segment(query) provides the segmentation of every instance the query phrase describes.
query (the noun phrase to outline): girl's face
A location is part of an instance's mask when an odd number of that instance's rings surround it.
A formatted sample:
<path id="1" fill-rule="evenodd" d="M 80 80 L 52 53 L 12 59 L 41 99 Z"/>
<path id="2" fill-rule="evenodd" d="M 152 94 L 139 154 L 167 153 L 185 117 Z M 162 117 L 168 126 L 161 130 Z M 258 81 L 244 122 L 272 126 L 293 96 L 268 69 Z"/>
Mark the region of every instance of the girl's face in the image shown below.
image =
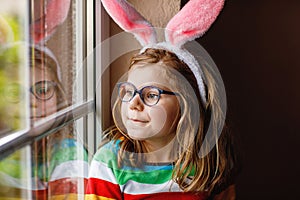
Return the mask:
<path id="1" fill-rule="evenodd" d="M 128 134 L 132 139 L 144 141 L 152 143 L 154 148 L 160 148 L 166 145 L 174 138 L 177 124 L 180 112 L 177 96 L 168 94 L 161 94 L 159 100 L 155 106 L 149 106 L 145 105 L 139 95 L 137 94 L 128 102 L 122 102 L 121 107 L 121 115 L 124 126 L 125 125 Z M 127 81 L 133 84 L 136 88 L 138 90 L 146 86 L 154 86 L 161 89 L 174 92 L 177 91 L 172 91 L 164 72 L 165 70 L 163 64 L 149 64 L 145 66 L 134 66 L 129 72 Z"/>
<path id="2" fill-rule="evenodd" d="M 46 83 L 54 83 L 54 76 L 52 70 L 38 66 L 41 64 L 36 63 L 37 65 L 34 69 L 34 73 L 32 76 L 31 84 L 33 89 L 31 90 L 35 90 L 42 97 L 49 94 L 49 93 L 54 94 L 49 96 L 49 98 L 45 99 L 39 99 L 36 94 L 35 96 L 32 91 L 30 94 L 31 96 L 31 114 L 32 112 L 31 120 L 36 121 L 56 112 L 57 110 L 57 96 L 55 86 L 54 86 L 50 84 L 43 84 Z"/>

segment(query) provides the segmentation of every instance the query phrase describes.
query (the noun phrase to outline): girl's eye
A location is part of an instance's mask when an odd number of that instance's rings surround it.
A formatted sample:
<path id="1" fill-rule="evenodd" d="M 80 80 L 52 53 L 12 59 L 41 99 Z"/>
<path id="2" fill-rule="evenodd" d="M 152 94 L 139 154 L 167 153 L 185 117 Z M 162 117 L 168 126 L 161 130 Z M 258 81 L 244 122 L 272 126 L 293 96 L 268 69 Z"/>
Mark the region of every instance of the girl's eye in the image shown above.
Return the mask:
<path id="1" fill-rule="evenodd" d="M 150 93 L 151 92 L 147 93 L 146 98 L 150 100 L 157 100 L 159 97 L 158 93 L 154 93 L 152 92 Z"/>
<path id="2" fill-rule="evenodd" d="M 40 87 L 36 89 L 36 93 L 39 95 L 45 95 L 50 91 L 49 88 L 50 87 L 45 86 L 41 86 L 43 87 Z"/>
<path id="3" fill-rule="evenodd" d="M 132 90 L 126 90 L 125 96 L 127 96 L 131 97 L 134 93 L 134 91 Z"/>
<path id="4" fill-rule="evenodd" d="M 56 86 L 54 82 L 48 81 L 41 81 L 39 82 L 38 82 L 31 87 L 30 90 L 35 96 L 36 98 L 44 100 L 48 100 L 49 99 L 54 95 L 55 91 L 55 86 Z"/>

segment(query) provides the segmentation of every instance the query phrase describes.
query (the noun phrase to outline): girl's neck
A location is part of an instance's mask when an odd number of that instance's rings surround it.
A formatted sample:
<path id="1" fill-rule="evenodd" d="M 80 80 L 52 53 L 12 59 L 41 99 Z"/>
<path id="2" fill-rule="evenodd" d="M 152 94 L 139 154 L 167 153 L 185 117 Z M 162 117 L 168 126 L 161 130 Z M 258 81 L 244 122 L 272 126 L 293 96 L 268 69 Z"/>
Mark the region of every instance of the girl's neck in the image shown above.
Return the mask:
<path id="1" fill-rule="evenodd" d="M 143 144 L 145 149 L 147 153 L 145 153 L 145 158 L 146 162 L 153 163 L 161 163 L 174 162 L 177 158 L 177 153 L 176 155 L 177 149 L 175 143 L 176 138 L 174 137 L 169 143 L 163 146 L 160 146 L 155 143 L 154 144 L 148 141 L 144 141 Z"/>

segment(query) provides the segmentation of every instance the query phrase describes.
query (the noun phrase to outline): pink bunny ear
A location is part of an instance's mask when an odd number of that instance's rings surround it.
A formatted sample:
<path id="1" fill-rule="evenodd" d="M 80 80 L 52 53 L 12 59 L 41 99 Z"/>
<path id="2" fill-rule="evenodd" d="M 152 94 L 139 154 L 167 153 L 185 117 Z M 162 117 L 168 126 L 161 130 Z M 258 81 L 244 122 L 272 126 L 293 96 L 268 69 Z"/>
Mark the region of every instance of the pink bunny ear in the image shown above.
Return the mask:
<path id="1" fill-rule="evenodd" d="M 168 22 L 166 29 L 166 41 L 176 46 L 181 47 L 185 42 L 193 40 L 201 36 L 208 30 L 211 25 L 216 19 L 224 5 L 224 0 L 191 0 Z"/>
<path id="2" fill-rule="evenodd" d="M 54 33 L 58 25 L 62 24 L 65 20 L 67 17 L 70 6 L 70 4 L 71 0 L 48 0 L 45 9 L 46 10 L 42 12 L 44 12 L 38 20 L 34 21 L 31 28 L 32 34 L 33 39 L 35 43 L 39 43 L 42 40 Z"/>
<path id="3" fill-rule="evenodd" d="M 144 46 L 148 44 L 156 43 L 156 34 L 154 29 L 152 25 L 138 12 L 126 1 L 124 0 L 102 0 L 102 3 L 104 7 L 108 13 L 112 18 L 122 29 L 135 35 L 136 39 L 140 42 L 142 46 Z"/>

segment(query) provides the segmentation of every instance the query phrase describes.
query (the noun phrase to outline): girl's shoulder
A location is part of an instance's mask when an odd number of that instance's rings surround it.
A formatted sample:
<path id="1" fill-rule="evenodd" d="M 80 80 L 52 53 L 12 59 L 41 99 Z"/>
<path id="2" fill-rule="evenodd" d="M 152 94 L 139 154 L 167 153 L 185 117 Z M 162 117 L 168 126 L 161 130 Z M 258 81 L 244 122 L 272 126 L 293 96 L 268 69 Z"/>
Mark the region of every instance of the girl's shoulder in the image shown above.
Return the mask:
<path id="1" fill-rule="evenodd" d="M 82 157 L 83 160 L 87 161 L 87 151 L 83 145 L 84 144 L 82 144 L 73 138 L 66 138 L 61 141 L 55 144 L 53 149 L 55 150 L 52 153 L 51 160 L 60 160 L 61 162 L 65 162 L 69 160 L 75 160 L 81 157 Z"/>
<path id="2" fill-rule="evenodd" d="M 96 161 L 104 163 L 109 163 L 117 160 L 118 151 L 120 150 L 120 144 L 121 140 L 115 140 L 117 141 L 112 140 L 110 141 L 109 141 L 100 147 L 96 152 L 93 158 L 94 161 Z"/>

